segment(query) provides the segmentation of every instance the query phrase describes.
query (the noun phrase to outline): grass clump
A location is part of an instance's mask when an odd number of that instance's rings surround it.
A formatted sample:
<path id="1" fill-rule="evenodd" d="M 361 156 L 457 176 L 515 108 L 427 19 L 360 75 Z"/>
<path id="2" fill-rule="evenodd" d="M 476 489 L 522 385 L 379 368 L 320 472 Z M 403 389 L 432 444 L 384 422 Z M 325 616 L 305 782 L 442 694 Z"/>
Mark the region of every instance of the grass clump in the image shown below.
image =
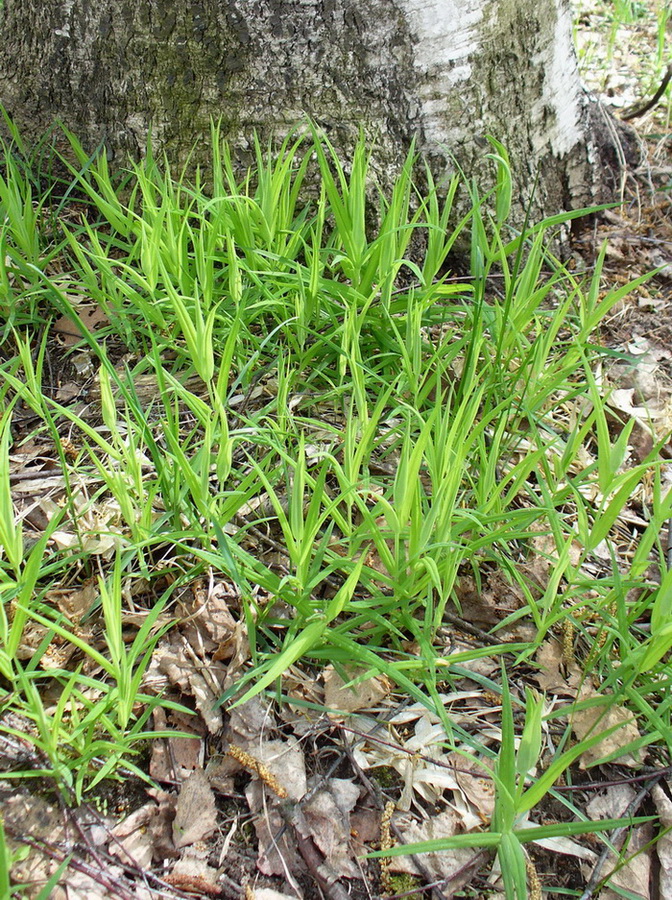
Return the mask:
<path id="1" fill-rule="evenodd" d="M 153 708 L 171 703 L 143 687 L 153 649 L 176 617 L 179 591 L 207 572 L 231 585 L 249 641 L 250 666 L 220 700 L 239 703 L 271 688 L 281 695 L 283 674 L 294 664 L 321 666 L 325 660 L 387 675 L 399 690 L 435 710 L 453 744 L 476 756 L 489 753 L 477 737 L 452 722 L 438 696 L 442 686 L 480 656 L 505 655 L 508 667 L 533 658 L 540 645 L 568 623 L 579 633 L 604 706 L 627 704 L 636 718 L 656 726 L 641 742 L 672 746 L 668 700 L 660 703 L 671 639 L 666 617 L 670 576 L 650 588 L 646 573 L 670 506 L 655 448 L 640 464 L 628 465 L 629 425 L 615 430 L 600 381 L 595 328 L 633 285 L 602 291 L 602 255 L 588 280 L 577 277 L 547 250 L 548 233 L 575 214 L 558 216 L 518 232 L 507 224 L 512 182 L 504 147 L 491 141 L 497 186 L 484 196 L 458 176 L 439 186 L 410 153 L 390 193 L 379 192 L 371 175 L 370 150 L 361 140 L 347 164 L 319 132 L 287 138 L 275 154 L 256 144 L 256 163 L 241 175 L 214 128 L 212 170 L 189 181 L 149 156 L 129 171 L 122 189 L 111 178 L 104 156 L 89 158 L 73 136 L 72 193 L 84 198 L 54 228 L 47 198 L 37 201 L 7 146 L 0 195 L 3 243 L 0 302 L 5 318 L 0 435 L 0 670 L 6 689 L 2 707 L 28 724 L 24 733 L 44 765 L 17 774 L 52 774 L 77 801 L 109 773 L 140 770 L 133 759 Z M 535 839 L 525 818 L 594 737 L 567 751 L 566 736 L 554 746 L 545 776 L 537 776 L 544 703 L 528 692 L 522 742 L 515 751 L 512 701 L 505 681 L 503 735 L 496 777 L 499 805 L 493 834 L 463 836 L 462 845 L 498 846 L 511 896 L 525 888 L 522 841 Z M 493 629 L 495 641 L 446 654 L 440 628 L 460 603 L 459 580 L 468 575 L 480 587 L 495 569 L 520 600 Z M 59 478 L 57 503 L 43 504 L 42 524 L 11 497 L 29 445 L 49 446 L 50 465 Z M 79 352 L 94 366 L 87 402 L 63 400 L 48 374 Z M 647 521 L 632 559 L 619 558 L 612 533 L 625 506 L 649 486 L 637 510 Z M 84 620 L 68 615 L 54 599 L 53 587 L 94 583 Z M 146 604 L 131 641 L 123 639 L 127 604 L 137 588 Z M 53 344 L 54 322 L 69 322 L 79 339 L 65 356 Z M 468 270 L 456 276 L 448 262 L 457 243 L 471 248 Z M 456 223 L 451 205 L 459 189 L 469 192 L 470 211 Z M 54 646 L 76 650 L 75 661 L 44 665 Z M 585 823 L 546 828 L 544 836 L 585 832 Z M 544 560 L 547 576 L 534 580 L 528 562 Z M 16 735 L 21 729 L 0 719 L 0 731 Z"/>

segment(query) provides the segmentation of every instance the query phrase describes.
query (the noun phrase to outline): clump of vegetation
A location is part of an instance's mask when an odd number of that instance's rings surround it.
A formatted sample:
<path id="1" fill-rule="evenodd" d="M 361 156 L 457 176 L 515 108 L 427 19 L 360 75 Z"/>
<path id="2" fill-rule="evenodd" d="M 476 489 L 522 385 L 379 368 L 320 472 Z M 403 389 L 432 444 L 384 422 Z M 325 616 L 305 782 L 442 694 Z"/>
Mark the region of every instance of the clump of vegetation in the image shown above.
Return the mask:
<path id="1" fill-rule="evenodd" d="M 411 152 L 390 195 L 374 192 L 369 149 L 361 140 L 346 165 L 320 133 L 288 138 L 275 154 L 256 144 L 256 163 L 241 176 L 214 128 L 212 171 L 191 182 L 149 156 L 116 185 L 102 156 L 91 157 L 69 136 L 78 165 L 56 216 L 49 194 L 39 195 L 13 144 L 3 146 L 0 307 L 4 319 L 0 427 L 0 672 L 4 684 L 0 733 L 27 741 L 42 765 L 18 768 L 4 777 L 53 776 L 68 801 L 78 802 L 107 775 L 144 772 L 134 759 L 156 707 L 176 704 L 145 685 L 153 650 L 179 617 L 179 593 L 204 575 L 229 584 L 249 645 L 249 664 L 219 701 L 228 706 L 270 690 L 283 699 L 283 676 L 293 665 L 319 669 L 327 661 L 385 675 L 400 690 L 437 714 L 452 745 L 480 760 L 494 753 L 447 715 L 439 690 L 481 656 L 501 656 L 509 672 L 532 660 L 550 636 L 571 631 L 601 692 L 581 702 L 605 718 L 613 707 L 627 707 L 643 729 L 619 754 L 656 742 L 666 753 L 672 745 L 668 671 L 670 582 L 658 536 L 672 512 L 656 447 L 631 465 L 628 444 L 634 423 L 615 423 L 599 368 L 606 353 L 594 339 L 598 324 L 634 285 L 602 290 L 602 255 L 588 278 L 573 273 L 547 250 L 548 235 L 571 216 L 560 215 L 516 233 L 508 224 L 512 180 L 504 147 L 491 140 L 496 187 L 484 196 L 458 177 L 438 186 L 426 170 L 419 189 Z M 578 756 L 599 742 L 601 726 L 570 750 L 566 708 L 548 711 L 540 695 L 512 699 L 505 679 L 483 685 L 503 696 L 502 741 L 494 772 L 498 800 L 492 830 L 444 839 L 439 845 L 498 847 L 508 895 L 525 896 L 524 841 L 597 830 L 584 821 L 532 827 L 527 818 Z M 442 626 L 461 609 L 460 581 L 468 577 L 480 590 L 495 570 L 516 601 L 501 614 L 487 642 L 447 652 Z M 642 526 L 637 546 L 627 558 L 618 552 L 614 530 L 633 497 Z M 15 492 L 40 459 L 51 482 L 33 497 Z M 471 248 L 468 271 L 455 275 L 447 260 L 458 239 Z M 543 724 L 562 713 L 564 723 L 540 766 Z M 454 222 L 451 203 L 460 189 L 470 196 L 469 214 Z M 77 614 L 58 601 L 60 592 L 87 598 Z M 318 174 L 318 191 L 303 191 L 308 171 Z M 525 712 L 514 728 L 513 705 Z M 661 586 L 649 579 L 653 559 Z"/>

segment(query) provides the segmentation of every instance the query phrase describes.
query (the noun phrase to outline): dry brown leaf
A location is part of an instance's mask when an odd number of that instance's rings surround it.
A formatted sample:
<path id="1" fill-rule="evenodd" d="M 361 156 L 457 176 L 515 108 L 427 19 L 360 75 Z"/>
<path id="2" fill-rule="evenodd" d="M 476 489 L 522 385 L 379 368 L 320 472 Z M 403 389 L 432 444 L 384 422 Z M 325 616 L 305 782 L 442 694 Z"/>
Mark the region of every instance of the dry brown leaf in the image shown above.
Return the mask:
<path id="1" fill-rule="evenodd" d="M 646 823 L 632 829 L 629 833 L 626 856 L 627 862 L 614 873 L 610 880 L 611 884 L 620 891 L 607 887 L 599 893 L 600 900 L 617 900 L 624 895 L 633 898 L 640 897 L 644 900 L 649 898 L 649 883 L 651 859 L 651 851 L 643 850 L 652 838 L 652 830 L 650 824 Z M 637 794 L 631 785 L 623 784 L 609 786 L 587 804 L 586 811 L 591 818 L 597 820 L 601 819 L 618 818 L 625 815 L 630 804 Z M 605 877 L 611 869 L 616 868 L 618 863 L 618 855 L 610 853 L 600 877 Z M 616 849 L 621 847 L 625 839 L 623 834 Z"/>
<path id="2" fill-rule="evenodd" d="M 250 750 L 252 744 L 259 744 L 263 733 L 274 725 L 274 720 L 270 712 L 269 704 L 262 701 L 258 696 L 236 707 L 229 714 L 229 720 L 227 725 L 226 736 L 229 742 L 245 746 Z"/>
<path id="3" fill-rule="evenodd" d="M 74 346 L 84 338 L 84 332 L 76 319 L 67 315 L 63 315 L 54 322 L 53 328 L 57 339 L 61 346 L 68 348 Z M 109 323 L 108 318 L 105 313 L 98 305 L 92 306 L 77 304 L 77 313 L 82 324 L 89 331 L 94 331 L 98 328 Z"/>
<path id="4" fill-rule="evenodd" d="M 285 827 L 285 823 L 277 808 L 271 805 L 264 806 L 265 800 L 264 789 L 260 781 L 253 781 L 244 791 L 251 810 L 262 813 L 255 816 L 254 827 L 258 842 L 257 868 L 263 875 L 280 875 L 288 877 L 290 873 L 302 870 L 303 866 L 291 830 Z"/>
<path id="5" fill-rule="evenodd" d="M 360 790 L 352 781 L 332 778 L 328 780 L 327 784 L 302 806 L 305 820 L 310 829 L 310 835 L 338 877 L 357 878 L 361 873 L 355 863 L 350 845 L 351 831 L 350 814 L 359 798 Z"/>
<path id="6" fill-rule="evenodd" d="M 223 724 L 222 711 L 215 706 L 221 693 L 218 679 L 224 680 L 226 672 L 225 667 L 217 663 L 204 664 L 189 658 L 180 635 L 173 632 L 155 648 L 145 680 L 145 684 L 151 685 L 153 690 L 157 693 L 166 676 L 171 684 L 178 686 L 183 693 L 193 697 L 197 708 L 211 734 L 216 734 L 221 731 Z"/>
<path id="7" fill-rule="evenodd" d="M 5 827 L 7 844 L 10 852 L 16 851 L 23 847 L 18 838 L 26 834 L 35 840 L 44 839 L 67 847 L 66 835 L 60 811 L 40 797 L 21 792 L 17 793 L 16 788 L 0 784 L 0 806 Z M 27 857 L 23 858 L 21 853 L 13 862 L 11 872 L 16 883 L 32 884 L 36 889 L 43 886 L 53 874 L 58 865 L 58 861 L 50 858 L 33 848 Z"/>
<path id="8" fill-rule="evenodd" d="M 210 846 L 203 844 L 195 843 L 194 845 L 186 847 L 181 857 L 176 863 L 171 872 L 165 877 L 165 881 L 180 890 L 200 896 L 221 897 L 221 885 L 218 879 L 218 871 L 210 866 L 207 861 L 210 854 Z"/>
<path id="9" fill-rule="evenodd" d="M 409 821 L 404 817 L 394 817 L 395 823 L 399 828 L 406 844 L 451 837 L 460 833 L 460 823 L 455 813 L 451 810 L 447 810 L 419 824 L 414 821 Z M 422 861 L 435 880 L 450 879 L 467 866 L 477 852 L 469 848 L 459 848 L 451 850 L 422 854 Z M 391 871 L 418 874 L 413 862 L 409 856 L 390 857 L 390 867 Z M 453 883 L 450 888 L 455 891 L 458 887 Z M 467 876 L 470 881 L 472 872 Z"/>
<path id="10" fill-rule="evenodd" d="M 77 398 L 82 391 L 82 385 L 75 381 L 70 381 L 61 385 L 56 393 L 56 400 L 61 403 L 66 404 Z"/>
<path id="11" fill-rule="evenodd" d="M 150 820 L 147 827 L 152 841 L 154 862 L 163 862 L 167 859 L 179 857 L 180 853 L 175 848 L 172 836 L 172 826 L 175 816 L 177 797 L 174 793 L 158 789 L 151 788 L 146 791 L 156 802 L 155 814 Z"/>
<path id="12" fill-rule="evenodd" d="M 567 665 L 561 641 L 552 637 L 542 643 L 536 654 L 536 661 L 539 666 L 539 671 L 534 675 L 539 687 L 542 691 L 554 694 L 562 694 L 573 698 L 577 695 L 577 690 L 583 678 L 583 673 L 574 659 Z"/>
<path id="13" fill-rule="evenodd" d="M 490 628 L 498 623 L 504 616 L 497 614 L 497 600 L 493 593 L 479 590 L 475 580 L 472 576 L 463 576 L 456 582 L 455 589 L 456 606 L 459 615 L 471 624 L 484 629 Z"/>
<path id="14" fill-rule="evenodd" d="M 301 867 L 300 859 L 289 829 L 283 829 L 284 822 L 275 805 L 275 796 L 265 788 L 259 779 L 255 779 L 247 787 L 245 793 L 250 809 L 255 816 L 254 824 L 258 840 L 258 854 L 257 867 L 265 875 L 285 875 Z M 287 741 L 273 740 L 251 746 L 251 752 L 259 762 L 265 766 L 285 789 L 292 800 L 299 800 L 306 793 L 307 785 L 303 752 L 298 741 L 290 737 Z"/>
<path id="15" fill-rule="evenodd" d="M 572 729 L 578 741 L 615 727 L 615 730 L 583 753 L 580 758 L 580 768 L 585 769 L 593 765 L 599 760 L 614 753 L 640 737 L 637 725 L 631 712 L 624 707 L 616 704 L 605 710 L 605 706 L 601 704 L 575 712 L 572 717 Z M 641 765 L 643 760 L 643 752 L 641 747 L 635 755 L 628 753 L 614 757 L 622 765 L 637 767 Z M 584 685 L 579 695 L 580 701 L 600 696 L 596 691 Z"/>
<path id="16" fill-rule="evenodd" d="M 253 890 L 253 896 L 254 900 L 297 900 L 296 895 L 289 895 L 281 893 L 270 888 L 259 888 Z"/>
<path id="17" fill-rule="evenodd" d="M 154 727 L 155 731 L 166 731 L 169 727 L 180 731 L 193 733 L 193 737 L 172 737 L 154 740 L 151 745 L 151 756 L 149 770 L 151 777 L 160 782 L 184 781 L 190 773 L 203 764 L 205 744 L 203 739 L 205 735 L 205 726 L 199 718 L 183 714 L 178 711 L 170 711 L 170 723 L 163 708 L 157 707 L 153 713 Z"/>
<path id="18" fill-rule="evenodd" d="M 182 785 L 177 802 L 175 819 L 173 825 L 173 838 L 176 848 L 181 848 L 211 836 L 215 832 L 217 825 L 217 811 L 214 795 L 205 772 L 201 769 L 195 769 Z"/>
<path id="19" fill-rule="evenodd" d="M 150 866 L 153 858 L 154 848 L 152 837 L 148 829 L 148 825 L 157 812 L 157 805 L 153 802 L 144 805 L 128 816 L 111 829 L 111 833 L 115 839 L 109 843 L 109 851 L 111 855 L 118 858 L 123 864 L 133 866 L 143 870 Z"/>
<path id="20" fill-rule="evenodd" d="M 352 712 L 377 705 L 390 691 L 390 681 L 384 676 L 369 677 L 349 687 L 336 670 L 333 665 L 328 665 L 323 672 L 324 688 L 324 704 L 332 715 L 338 712 Z M 362 675 L 365 669 L 354 667 L 346 667 L 347 678 L 351 681 Z"/>
<path id="21" fill-rule="evenodd" d="M 363 805 L 357 807 L 352 813 L 350 817 L 351 823 L 351 831 L 353 838 L 361 845 L 372 844 L 380 841 L 381 810 L 376 807 Z"/>
<path id="22" fill-rule="evenodd" d="M 490 823 L 494 809 L 495 799 L 495 786 L 493 778 L 488 776 L 486 769 L 490 767 L 487 760 L 481 760 L 486 768 L 460 754 L 452 753 L 448 758 L 453 767 L 454 776 L 458 787 L 464 797 L 478 813 L 482 824 Z"/>
<path id="23" fill-rule="evenodd" d="M 110 900 L 111 892 L 89 875 L 69 868 L 66 875 L 62 876 L 62 880 L 67 884 L 57 886 L 50 894 L 50 900 Z M 109 876 L 116 874 L 117 867 L 111 867 L 104 873 Z M 121 876 L 121 868 L 117 872 Z"/>
<path id="24" fill-rule="evenodd" d="M 187 611 L 188 619 L 182 627 L 183 632 L 194 648 L 198 648 L 201 655 L 206 652 L 215 661 L 228 660 L 229 664 L 227 674 L 230 682 L 249 657 L 249 644 L 244 620 L 237 620 L 230 612 L 229 601 L 238 599 L 235 587 L 220 581 L 208 590 L 195 586 L 193 602 Z"/>
<path id="25" fill-rule="evenodd" d="M 287 793 L 288 797 L 292 800 L 300 800 L 307 791 L 307 781 L 303 751 L 298 741 L 290 736 L 287 740 L 271 740 L 255 746 L 250 749 L 251 755 L 268 770 Z M 254 813 L 259 810 L 253 809 Z"/>
<path id="26" fill-rule="evenodd" d="M 95 579 L 90 579 L 79 589 L 72 591 L 55 590 L 47 592 L 46 599 L 51 602 L 55 602 L 71 623 L 76 624 L 89 612 L 94 603 L 98 600 L 100 593 L 99 587 Z"/>

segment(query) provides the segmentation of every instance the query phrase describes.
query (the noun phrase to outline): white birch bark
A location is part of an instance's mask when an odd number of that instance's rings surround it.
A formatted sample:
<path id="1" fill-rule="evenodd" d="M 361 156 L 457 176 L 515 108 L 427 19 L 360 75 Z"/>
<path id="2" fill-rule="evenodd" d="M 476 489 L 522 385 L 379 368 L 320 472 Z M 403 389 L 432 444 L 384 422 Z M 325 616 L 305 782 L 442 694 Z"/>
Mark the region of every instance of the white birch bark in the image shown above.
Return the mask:
<path id="1" fill-rule="evenodd" d="M 484 136 L 491 134 L 508 147 L 516 179 L 514 207 L 520 220 L 537 171 L 540 176 L 532 211 L 536 217 L 600 200 L 599 186 L 616 156 L 594 102 L 582 89 L 572 46 L 569 0 L 105 0 L 5 0 L 0 22 L 0 100 L 29 138 L 36 138 L 57 118 L 78 134 L 91 151 L 102 142 L 112 160 L 143 152 L 151 122 L 155 145 L 176 161 L 184 160 L 195 139 L 207 134 L 211 117 L 222 117 L 223 130 L 243 157 L 254 128 L 264 135 L 282 134 L 306 116 L 313 117 L 346 153 L 360 127 L 377 142 L 376 163 L 383 181 L 393 175 L 413 137 L 439 174 L 456 160 L 468 174 L 476 173 L 488 149 Z"/>

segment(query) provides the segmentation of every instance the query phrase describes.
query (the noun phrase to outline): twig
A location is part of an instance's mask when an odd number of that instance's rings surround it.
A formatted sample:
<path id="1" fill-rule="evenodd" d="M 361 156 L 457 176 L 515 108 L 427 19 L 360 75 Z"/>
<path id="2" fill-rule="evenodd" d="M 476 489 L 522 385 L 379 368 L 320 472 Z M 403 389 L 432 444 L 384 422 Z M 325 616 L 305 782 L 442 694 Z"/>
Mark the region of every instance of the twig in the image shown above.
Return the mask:
<path id="1" fill-rule="evenodd" d="M 72 810 L 65 806 L 64 801 L 60 800 L 64 817 L 74 826 L 82 841 L 89 855 L 98 866 L 100 870 L 105 871 L 107 867 L 99 854 L 90 837 L 85 831 Z"/>
<path id="2" fill-rule="evenodd" d="M 36 480 L 42 480 L 63 478 L 62 470 L 58 470 L 37 470 L 20 471 L 9 474 L 9 478 L 10 484 L 19 484 L 25 481 Z"/>
<path id="3" fill-rule="evenodd" d="M 621 115 L 621 121 L 627 121 L 642 116 L 656 105 L 663 95 L 672 77 L 672 62 L 670 62 L 666 69 L 661 83 L 652 98 L 644 104 L 632 110 Z"/>
<path id="4" fill-rule="evenodd" d="M 442 619 L 458 628 L 464 633 L 477 637 L 485 643 L 494 646 L 504 646 L 500 640 L 486 632 L 480 628 L 471 624 L 458 615 L 444 610 Z"/>
<path id="5" fill-rule="evenodd" d="M 658 777 L 662 777 L 672 774 L 672 765 L 664 768 L 646 772 L 639 775 L 635 775 L 607 781 L 594 781 L 571 785 L 554 785 L 553 790 L 559 793 L 587 791 L 592 790 L 602 790 L 611 787 L 615 787 L 639 782 Z"/>
<path id="6" fill-rule="evenodd" d="M 27 835 L 20 835 L 9 825 L 5 822 L 5 828 L 13 839 L 28 846 L 61 863 L 68 859 L 68 866 L 79 872 L 88 876 L 113 894 L 126 900 L 133 900 L 135 894 L 130 888 L 120 882 L 118 877 L 113 878 L 109 876 L 102 870 L 97 870 L 92 866 L 63 851 L 44 839 L 34 839 Z"/>

